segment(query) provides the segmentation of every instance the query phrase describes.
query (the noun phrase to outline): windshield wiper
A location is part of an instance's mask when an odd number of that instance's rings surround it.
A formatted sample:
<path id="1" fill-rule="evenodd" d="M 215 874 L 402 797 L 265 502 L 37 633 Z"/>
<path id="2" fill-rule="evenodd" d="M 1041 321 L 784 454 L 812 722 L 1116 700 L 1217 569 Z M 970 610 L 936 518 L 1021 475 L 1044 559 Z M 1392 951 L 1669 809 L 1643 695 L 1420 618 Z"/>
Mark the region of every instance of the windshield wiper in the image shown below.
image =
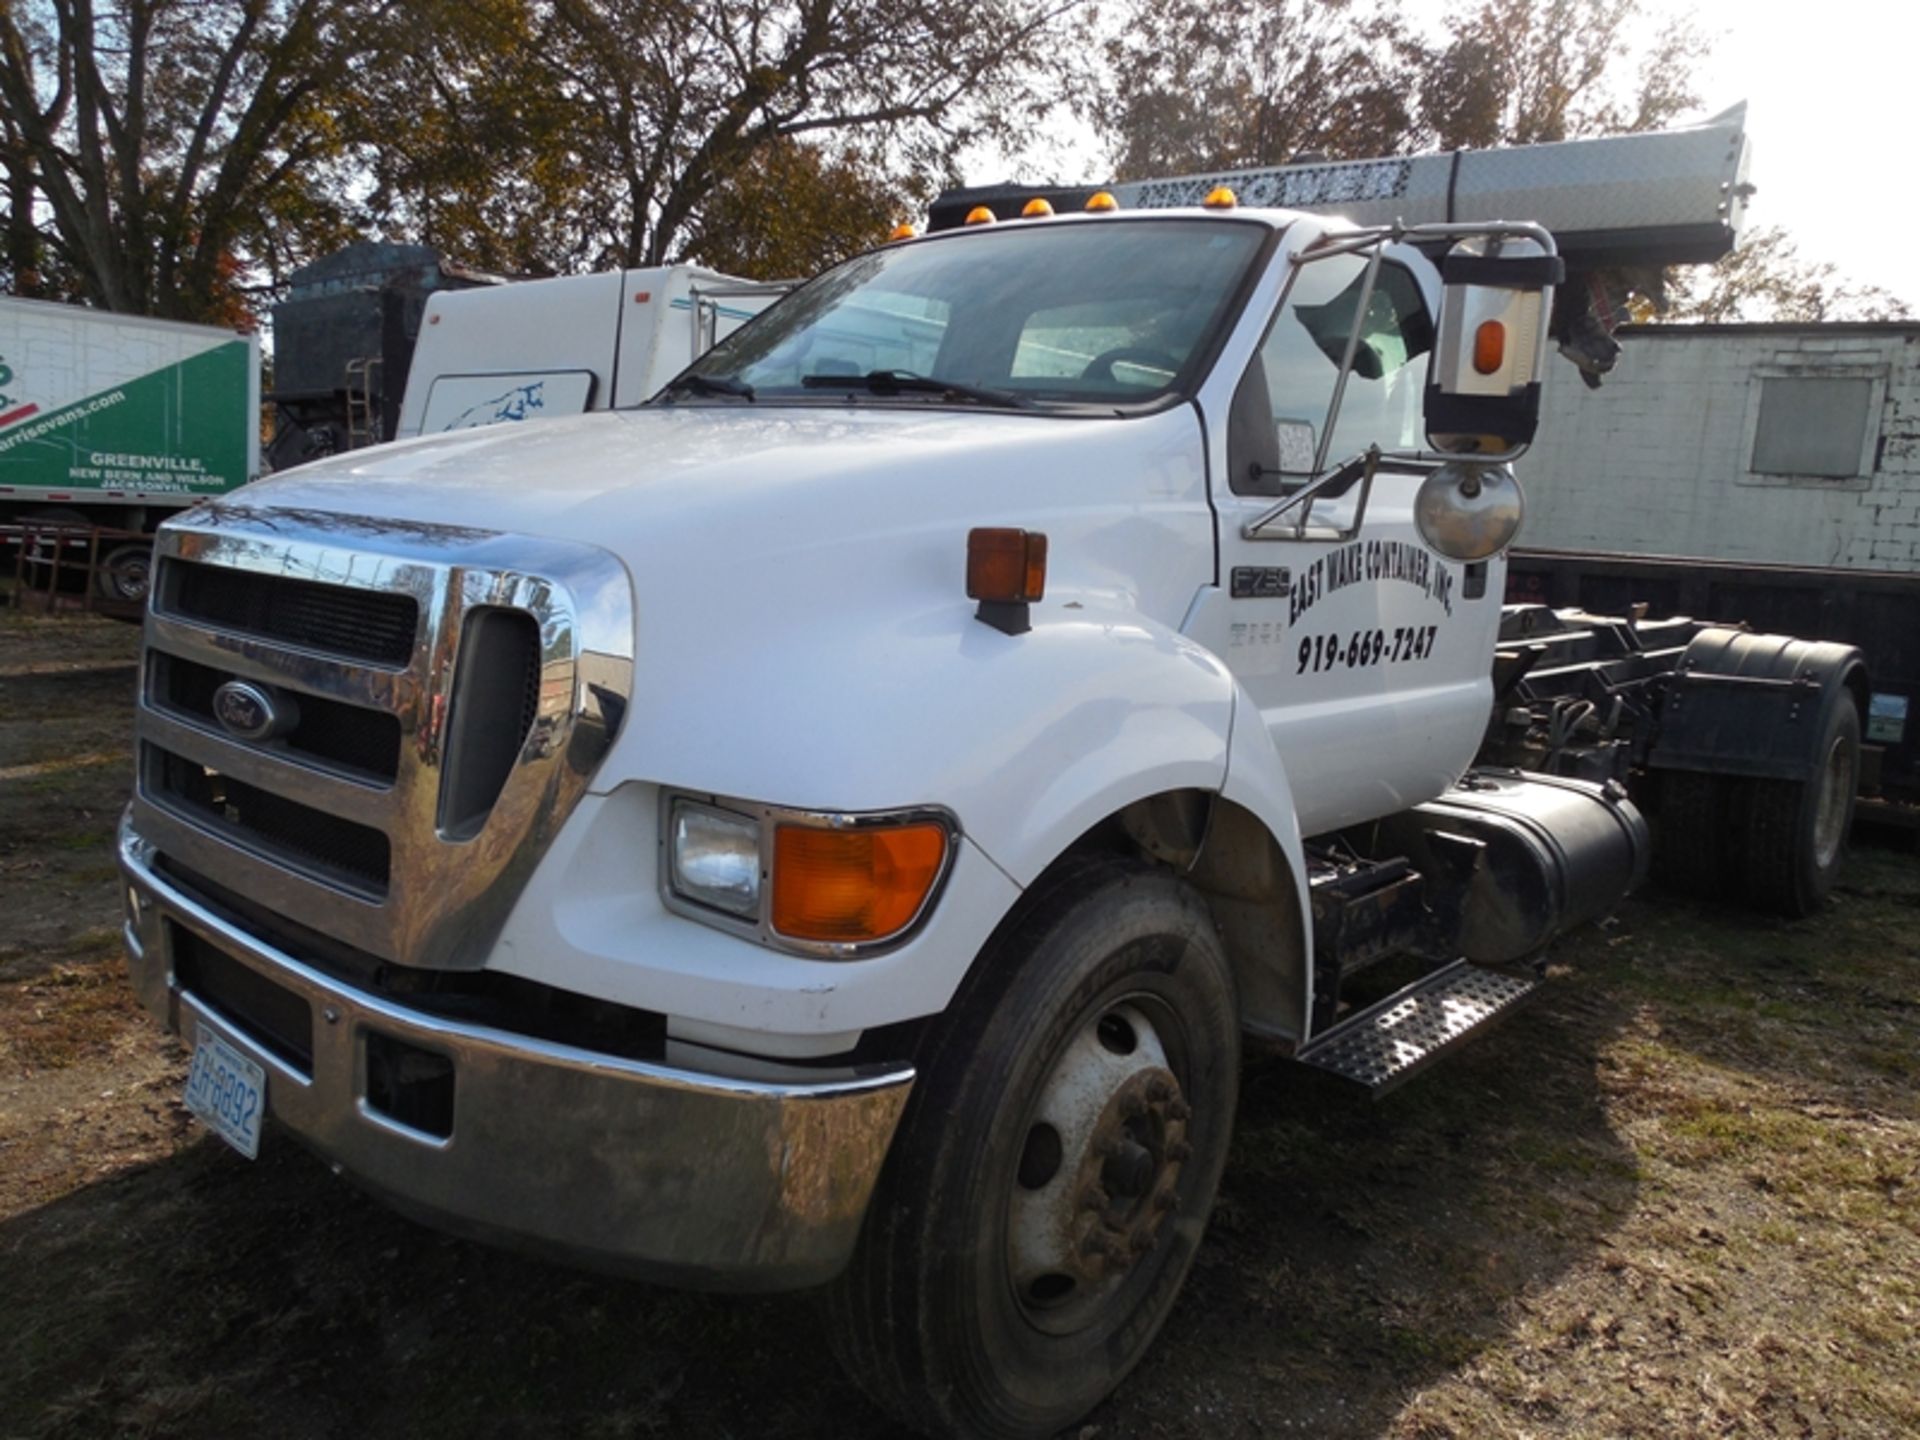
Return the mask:
<path id="1" fill-rule="evenodd" d="M 681 375 L 666 387 L 668 393 L 684 389 L 697 395 L 710 396 L 717 395 L 743 399 L 750 402 L 755 400 L 754 386 L 728 376 L 712 376 L 695 373 Z"/>
<path id="2" fill-rule="evenodd" d="M 896 369 L 879 369 L 860 374 L 841 375 L 827 374 L 811 374 L 800 377 L 805 388 L 830 389 L 864 389 L 877 396 L 907 393 L 943 395 L 989 405 L 1031 409 L 1032 402 L 1025 397 L 1012 392 L 982 387 Z"/>

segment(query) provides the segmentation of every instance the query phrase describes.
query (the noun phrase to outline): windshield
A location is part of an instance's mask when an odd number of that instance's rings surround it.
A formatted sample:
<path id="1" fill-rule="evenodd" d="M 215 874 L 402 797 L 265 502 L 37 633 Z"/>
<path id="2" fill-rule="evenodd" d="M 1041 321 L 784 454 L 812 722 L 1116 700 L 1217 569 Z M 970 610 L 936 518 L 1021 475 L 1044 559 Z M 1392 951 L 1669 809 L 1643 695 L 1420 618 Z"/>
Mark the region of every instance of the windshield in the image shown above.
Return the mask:
<path id="1" fill-rule="evenodd" d="M 1157 401 L 1190 385 L 1269 231 L 1264 224 L 1205 219 L 1132 222 L 1119 218 L 1086 223 L 1022 226 L 876 250 L 826 273 L 709 351 L 666 394 L 842 403 L 852 394 L 862 403 L 997 402 L 1026 407 L 1098 405 L 1105 409 Z M 899 383 L 923 379 L 950 382 L 957 391 Z"/>

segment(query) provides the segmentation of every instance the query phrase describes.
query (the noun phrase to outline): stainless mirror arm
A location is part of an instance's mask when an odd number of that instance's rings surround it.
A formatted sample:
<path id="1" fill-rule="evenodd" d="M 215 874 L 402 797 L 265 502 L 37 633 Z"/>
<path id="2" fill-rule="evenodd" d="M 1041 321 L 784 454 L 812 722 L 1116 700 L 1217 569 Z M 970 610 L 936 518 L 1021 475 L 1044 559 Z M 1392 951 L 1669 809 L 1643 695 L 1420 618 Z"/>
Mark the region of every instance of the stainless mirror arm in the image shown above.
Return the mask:
<path id="1" fill-rule="evenodd" d="M 1556 241 L 1548 230 L 1534 222 L 1487 221 L 1483 222 L 1437 222 L 1409 225 L 1400 222 L 1331 233 L 1325 243 L 1312 246 L 1301 256 L 1302 260 L 1322 258 L 1358 250 L 1383 240 L 1392 243 L 1411 243 L 1491 236 L 1511 236 L 1531 239 L 1540 244 L 1549 256 L 1558 255 Z"/>
<path id="2" fill-rule="evenodd" d="M 1245 539 L 1282 538 L 1298 540 L 1306 538 L 1306 523 L 1312 500 L 1321 493 L 1337 486 L 1345 487 L 1351 484 L 1357 474 L 1362 486 L 1353 523 L 1345 530 L 1331 534 L 1327 538 L 1350 539 L 1363 525 L 1373 479 L 1383 452 L 1374 444 L 1361 456 L 1314 480 L 1243 525 L 1242 534 Z M 1262 535 L 1266 527 L 1297 506 L 1302 507 L 1300 516 L 1289 534 L 1282 536 Z"/>
<path id="3" fill-rule="evenodd" d="M 1326 417 L 1315 453 L 1313 469 L 1316 475 L 1324 470 L 1344 393 L 1360 341 L 1384 253 L 1384 245 L 1376 244 L 1373 248 L 1356 306 Z"/>

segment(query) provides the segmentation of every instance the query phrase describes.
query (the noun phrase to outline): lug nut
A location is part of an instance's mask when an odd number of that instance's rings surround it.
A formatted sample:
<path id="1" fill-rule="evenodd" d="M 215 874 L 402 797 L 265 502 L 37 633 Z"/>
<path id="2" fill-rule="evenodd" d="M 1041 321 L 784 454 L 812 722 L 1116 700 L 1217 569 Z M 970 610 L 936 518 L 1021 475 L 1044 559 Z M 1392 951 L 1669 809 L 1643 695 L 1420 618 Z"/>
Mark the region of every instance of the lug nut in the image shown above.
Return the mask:
<path id="1" fill-rule="evenodd" d="M 1175 1121 L 1184 1122 L 1190 1119 L 1192 1115 L 1191 1106 L 1183 1100 L 1175 1099 L 1166 1106 L 1166 1112 L 1169 1119 Z"/>
<path id="2" fill-rule="evenodd" d="M 1087 1211 L 1096 1212 L 1105 1210 L 1111 1201 L 1108 1194 L 1102 1187 L 1096 1186 L 1087 1191 L 1080 1202 L 1080 1208 Z"/>
<path id="3" fill-rule="evenodd" d="M 1145 1114 L 1147 1107 L 1146 1101 L 1137 1094 L 1129 1093 L 1122 1098 L 1120 1106 L 1120 1112 L 1123 1117 L 1130 1120 L 1138 1118 Z"/>
<path id="4" fill-rule="evenodd" d="M 1156 1075 L 1150 1078 L 1147 1085 L 1147 1097 L 1155 1103 L 1164 1102 L 1174 1094 L 1174 1087 L 1165 1076 Z"/>

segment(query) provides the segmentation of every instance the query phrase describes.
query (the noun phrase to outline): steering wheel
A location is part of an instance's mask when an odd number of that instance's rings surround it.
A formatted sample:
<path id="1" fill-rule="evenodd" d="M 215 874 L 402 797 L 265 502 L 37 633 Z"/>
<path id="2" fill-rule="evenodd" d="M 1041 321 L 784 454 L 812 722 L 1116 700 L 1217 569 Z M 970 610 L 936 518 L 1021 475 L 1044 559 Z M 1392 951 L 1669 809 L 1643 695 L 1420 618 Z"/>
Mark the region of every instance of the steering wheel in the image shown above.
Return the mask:
<path id="1" fill-rule="evenodd" d="M 1171 376 L 1179 371 L 1182 362 L 1169 353 L 1149 346 L 1122 346 L 1105 351 L 1091 360 L 1081 373 L 1080 379 L 1103 379 L 1118 383 L 1113 371 L 1114 364 L 1129 363 L 1164 370 Z"/>

